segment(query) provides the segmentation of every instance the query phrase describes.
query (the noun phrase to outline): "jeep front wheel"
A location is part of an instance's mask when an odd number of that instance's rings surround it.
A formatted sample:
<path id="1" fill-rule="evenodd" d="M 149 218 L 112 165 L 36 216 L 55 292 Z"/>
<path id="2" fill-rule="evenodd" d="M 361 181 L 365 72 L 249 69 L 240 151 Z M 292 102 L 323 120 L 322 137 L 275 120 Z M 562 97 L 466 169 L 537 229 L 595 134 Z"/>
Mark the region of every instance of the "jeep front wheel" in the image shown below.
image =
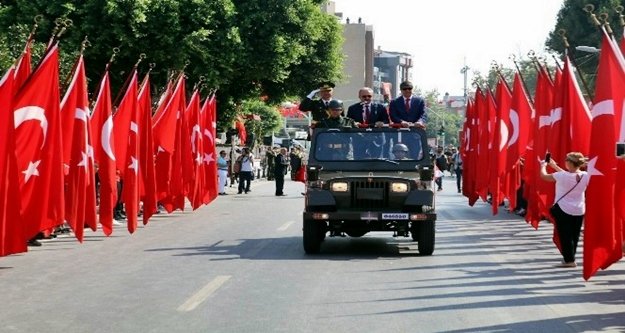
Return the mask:
<path id="1" fill-rule="evenodd" d="M 431 220 L 427 221 L 419 222 L 418 229 L 418 250 L 421 255 L 432 255 L 434 250 L 435 242 L 435 221 Z"/>
<path id="2" fill-rule="evenodd" d="M 307 254 L 315 254 L 320 252 L 320 247 L 325 235 L 325 231 L 320 224 L 320 222 L 310 219 L 303 219 L 303 243 L 304 249 Z"/>

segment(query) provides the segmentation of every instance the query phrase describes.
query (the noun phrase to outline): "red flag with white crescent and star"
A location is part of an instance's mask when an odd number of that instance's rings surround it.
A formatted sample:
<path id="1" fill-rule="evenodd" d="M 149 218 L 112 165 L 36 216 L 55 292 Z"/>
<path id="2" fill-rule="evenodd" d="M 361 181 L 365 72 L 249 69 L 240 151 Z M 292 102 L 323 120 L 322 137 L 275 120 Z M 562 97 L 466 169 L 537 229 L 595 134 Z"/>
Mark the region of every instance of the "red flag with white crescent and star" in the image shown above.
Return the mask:
<path id="1" fill-rule="evenodd" d="M 21 204 L 22 214 L 25 224 L 26 237 L 31 238 L 41 231 L 50 229 L 64 222 L 64 177 L 62 157 L 61 131 L 59 118 L 60 110 L 58 44 L 53 44 L 48 50 L 39 66 L 29 79 L 15 96 L 14 103 L 14 124 L 15 128 L 17 165 L 20 173 Z"/>
<path id="2" fill-rule="evenodd" d="M 0 257 L 28 251 L 26 244 L 28 240 L 24 234 L 22 219 L 20 213 L 21 202 L 20 201 L 19 178 L 15 153 L 15 134 L 12 104 L 13 98 L 14 68 L 12 66 L 0 80 L 0 176 L 6 181 L 0 182 Z"/>
<path id="3" fill-rule="evenodd" d="M 89 105 L 84 60 L 81 53 L 74 67 L 74 73 L 66 94 L 61 103 L 61 117 L 63 148 L 63 160 L 66 172 L 65 182 L 66 186 L 65 197 L 65 216 L 77 239 L 82 243 L 85 225 L 89 226 L 94 232 L 97 228 L 96 223 L 96 212 L 95 181 L 93 159 L 93 150 L 91 144 L 88 122 L 89 118 Z"/>
<path id="4" fill-rule="evenodd" d="M 622 258 L 622 224 L 616 215 L 615 208 L 615 186 L 617 163 L 614 147 L 619 137 L 623 115 L 623 102 L 625 98 L 625 67 L 618 55 L 618 49 L 603 29 L 602 43 L 597 75 L 594 100 L 592 110 L 592 123 L 588 169 L 588 173 L 591 177 L 586 193 L 586 207 L 583 252 L 583 277 L 587 280 L 591 277 L 600 269 L 605 269 Z"/>
<path id="5" fill-rule="evenodd" d="M 504 185 L 508 185 L 505 181 L 505 177 L 507 173 L 506 168 L 507 152 L 509 136 L 510 122 L 509 116 L 511 104 L 512 95 L 505 81 L 500 76 L 496 88 L 496 113 L 495 117 L 493 141 L 491 151 L 490 167 L 491 169 L 489 186 L 492 198 L 491 206 L 493 215 L 497 215 L 500 202 L 504 201 L 504 196 L 506 192 Z"/>
<path id="6" fill-rule="evenodd" d="M 108 236 L 112 233 L 113 227 L 113 209 L 118 199 L 117 194 L 116 165 L 114 147 L 112 108 L 110 85 L 108 66 L 100 83 L 99 89 L 93 112 L 90 119 L 92 133 L 94 152 L 94 157 L 97 168 L 97 175 L 100 181 L 99 214 L 99 221 L 102 226 L 104 234 Z"/>
<path id="7" fill-rule="evenodd" d="M 205 184 L 205 166 L 203 162 L 204 156 L 204 144 L 200 114 L 200 97 L 199 92 L 196 88 L 193 93 L 185 112 L 185 117 L 191 132 L 190 135 L 191 151 L 193 160 L 192 169 L 193 170 L 192 174 L 193 176 L 190 183 L 187 196 L 191 203 L 193 211 L 200 207 L 203 203 Z"/>
<path id="8" fill-rule="evenodd" d="M 215 140 L 216 134 L 216 122 L 217 106 L 216 95 L 213 94 L 205 100 L 201 110 L 202 126 L 202 130 L 204 137 L 204 155 L 203 162 L 205 165 L 205 189 L 203 203 L 207 204 L 214 200 L 218 195 L 217 165 L 216 162 L 216 144 Z"/>
<path id="9" fill-rule="evenodd" d="M 139 207 L 139 180 L 140 175 L 139 160 L 139 153 L 138 120 L 137 115 L 138 77 L 136 68 L 134 68 L 126 91 L 113 118 L 114 125 L 113 132 L 115 142 L 116 162 L 116 166 L 120 173 L 123 184 L 122 191 L 122 201 L 124 202 L 127 219 L 128 231 L 133 234 L 137 227 L 137 218 Z"/>
<path id="10" fill-rule="evenodd" d="M 139 149 L 140 153 L 139 157 L 140 171 L 140 197 L 143 204 L 143 224 L 146 225 L 151 217 L 157 209 L 155 165 L 153 146 L 152 123 L 151 94 L 149 74 L 147 74 L 143 82 L 139 93 L 138 100 L 139 136 Z"/>

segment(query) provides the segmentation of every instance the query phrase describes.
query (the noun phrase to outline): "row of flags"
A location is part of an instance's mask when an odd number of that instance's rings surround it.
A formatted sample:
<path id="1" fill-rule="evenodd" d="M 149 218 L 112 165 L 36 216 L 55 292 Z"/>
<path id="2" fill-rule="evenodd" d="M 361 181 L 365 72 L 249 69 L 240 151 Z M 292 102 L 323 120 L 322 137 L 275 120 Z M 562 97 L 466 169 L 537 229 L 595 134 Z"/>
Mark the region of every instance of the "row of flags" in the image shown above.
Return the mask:
<path id="1" fill-rule="evenodd" d="M 132 70 L 119 105 L 114 106 L 111 97 L 108 64 L 99 85 L 95 101 L 89 102 L 84 58 L 81 54 L 76 60 L 69 85 L 61 100 L 59 84 L 59 43 L 50 43 L 37 69 L 31 70 L 30 39 L 22 55 L 4 75 L 0 83 L 0 257 L 26 251 L 27 241 L 41 232 L 46 232 L 67 222 L 81 243 L 86 226 L 96 232 L 98 223 L 107 236 L 113 231 L 113 210 L 118 200 L 118 181 L 122 182 L 121 201 L 125 204 L 128 231 L 132 234 L 136 230 L 142 202 L 142 223 L 147 224 L 160 202 L 168 212 L 184 209 L 185 199 L 190 200 L 193 210 L 209 203 L 217 197 L 217 173 L 215 153 L 216 99 L 214 93 L 202 101 L 199 89 L 194 89 L 188 104 L 183 72 L 170 83 L 161 97 L 153 115 L 149 71 L 140 83 L 136 65 Z M 96 188 L 96 177 L 99 181 L 99 192 Z"/>
<path id="2" fill-rule="evenodd" d="M 625 127 L 623 114 L 625 106 L 625 62 L 621 48 L 625 48 L 625 37 L 619 44 L 603 30 L 602 45 L 594 97 L 590 108 L 583 97 L 575 77 L 575 69 L 567 55 L 564 60 L 563 69 L 557 68 L 553 79 L 546 68 L 538 65 L 537 83 L 533 102 L 529 99 L 519 74 L 515 75 L 512 90 L 501 77 L 494 92 L 477 87 L 474 98 L 468 101 L 466 119 L 463 129 L 461 152 L 464 162 L 463 194 L 471 206 L 480 198 L 486 201 L 490 193 L 493 214 L 497 214 L 500 202 L 507 198 L 512 210 L 517 204 L 517 191 L 523 182 L 524 196 L 529 201 L 525 220 L 536 229 L 544 216 L 550 218 L 549 209 L 554 202 L 555 190 L 554 183 L 542 181 L 539 176 L 540 163 L 548 152 L 558 164 L 563 165 L 567 152 L 579 151 L 589 158 L 587 170 L 591 178 L 586 193 L 586 206 L 583 257 L 583 276 L 586 281 L 600 269 L 605 269 L 622 258 L 622 244 L 625 237 L 625 161 L 616 158 L 615 148 L 616 142 L 625 142 Z M 554 243 L 559 243 L 554 229 Z"/>

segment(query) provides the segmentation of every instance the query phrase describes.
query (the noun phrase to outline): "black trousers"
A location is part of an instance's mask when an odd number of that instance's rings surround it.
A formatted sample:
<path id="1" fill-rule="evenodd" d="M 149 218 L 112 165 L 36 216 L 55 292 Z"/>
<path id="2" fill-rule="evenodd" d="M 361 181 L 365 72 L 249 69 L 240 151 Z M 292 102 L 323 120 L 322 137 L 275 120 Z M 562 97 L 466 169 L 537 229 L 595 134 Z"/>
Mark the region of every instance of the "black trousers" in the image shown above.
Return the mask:
<path id="1" fill-rule="evenodd" d="M 551 214 L 555 221 L 557 231 L 561 246 L 561 251 L 565 263 L 574 262 L 584 216 L 575 216 L 565 213 L 558 204 L 557 204 L 550 209 Z"/>
<path id="2" fill-rule="evenodd" d="M 460 191 L 461 191 L 462 177 L 462 169 L 455 169 L 456 176 L 457 190 Z"/>
<path id="3" fill-rule="evenodd" d="M 238 193 L 242 193 L 243 191 L 248 192 L 250 191 L 251 182 L 252 176 L 252 172 L 250 171 L 241 171 L 240 173 L 239 171 L 239 176 Z"/>
<path id="4" fill-rule="evenodd" d="M 274 174 L 275 182 L 275 195 L 282 195 L 283 193 L 284 184 L 285 180 L 285 175 L 283 174 Z"/>

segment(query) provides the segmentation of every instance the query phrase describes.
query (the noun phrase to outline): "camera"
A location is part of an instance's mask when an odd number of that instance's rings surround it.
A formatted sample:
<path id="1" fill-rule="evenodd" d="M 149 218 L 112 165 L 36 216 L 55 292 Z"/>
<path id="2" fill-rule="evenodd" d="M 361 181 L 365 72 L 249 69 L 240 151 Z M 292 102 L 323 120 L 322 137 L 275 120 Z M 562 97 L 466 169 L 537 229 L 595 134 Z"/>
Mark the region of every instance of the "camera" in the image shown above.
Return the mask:
<path id="1" fill-rule="evenodd" d="M 549 163 L 551 160 L 551 153 L 547 153 L 545 156 L 544 162 L 545 161 L 547 163 Z"/>
<path id="2" fill-rule="evenodd" d="M 616 143 L 616 156 L 618 156 L 625 155 L 625 143 L 621 143 L 623 142 L 619 143 Z"/>

